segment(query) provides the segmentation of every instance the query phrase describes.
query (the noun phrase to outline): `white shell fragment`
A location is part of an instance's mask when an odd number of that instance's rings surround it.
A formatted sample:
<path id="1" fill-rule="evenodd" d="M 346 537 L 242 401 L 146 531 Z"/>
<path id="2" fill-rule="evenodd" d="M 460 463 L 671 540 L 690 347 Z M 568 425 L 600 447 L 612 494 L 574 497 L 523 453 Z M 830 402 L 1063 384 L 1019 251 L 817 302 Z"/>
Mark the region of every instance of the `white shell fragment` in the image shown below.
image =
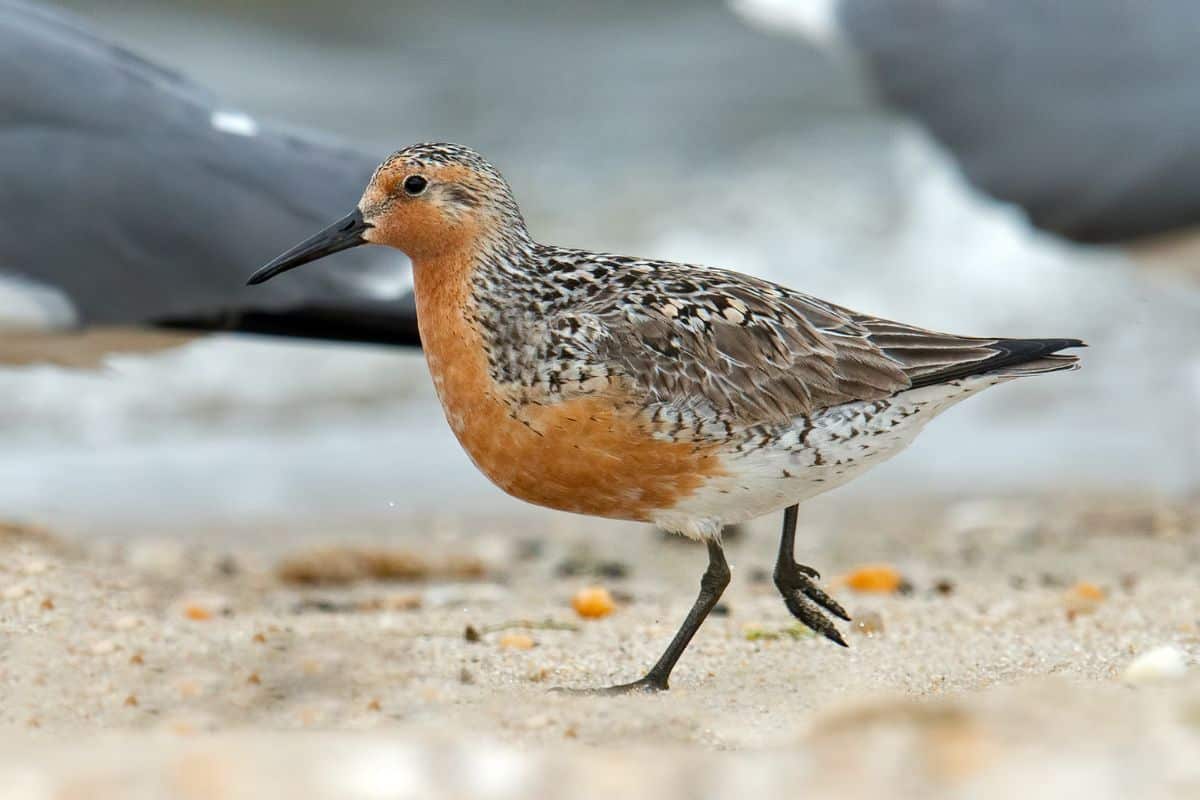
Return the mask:
<path id="1" fill-rule="evenodd" d="M 1164 645 L 1152 649 L 1143 653 L 1133 660 L 1123 673 L 1123 680 L 1134 685 L 1154 683 L 1177 679 L 1183 676 L 1187 670 L 1185 655 L 1177 648 L 1171 645 Z"/>

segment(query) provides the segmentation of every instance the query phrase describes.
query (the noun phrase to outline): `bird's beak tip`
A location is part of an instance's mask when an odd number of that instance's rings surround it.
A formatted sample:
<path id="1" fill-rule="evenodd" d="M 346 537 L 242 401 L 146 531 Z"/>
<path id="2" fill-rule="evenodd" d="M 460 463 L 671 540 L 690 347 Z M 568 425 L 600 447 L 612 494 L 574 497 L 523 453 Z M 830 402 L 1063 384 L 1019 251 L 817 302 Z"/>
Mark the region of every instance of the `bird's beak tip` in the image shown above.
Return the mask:
<path id="1" fill-rule="evenodd" d="M 351 213 L 277 257 L 250 276 L 245 285 L 255 285 L 260 284 L 284 272 L 331 254 L 367 243 L 362 234 L 372 225 L 364 221 L 361 211 L 356 209 Z"/>

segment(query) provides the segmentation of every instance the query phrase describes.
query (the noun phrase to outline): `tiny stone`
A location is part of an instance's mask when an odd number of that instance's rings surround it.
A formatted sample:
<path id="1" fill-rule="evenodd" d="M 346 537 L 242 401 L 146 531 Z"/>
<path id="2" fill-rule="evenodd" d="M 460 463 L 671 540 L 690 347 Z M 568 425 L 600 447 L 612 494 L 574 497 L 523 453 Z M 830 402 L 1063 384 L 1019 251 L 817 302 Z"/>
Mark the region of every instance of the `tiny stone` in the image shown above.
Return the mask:
<path id="1" fill-rule="evenodd" d="M 955 584 L 949 579 L 944 578 L 936 581 L 933 587 L 936 593 L 945 596 L 952 594 L 955 589 Z"/>
<path id="2" fill-rule="evenodd" d="M 585 565 L 581 559 L 572 557 L 559 562 L 555 567 L 555 575 L 559 577 L 572 577 L 581 574 L 585 569 Z"/>
<path id="3" fill-rule="evenodd" d="M 1140 685 L 1167 681 L 1183 677 L 1187 670 L 1185 655 L 1177 648 L 1170 645 L 1164 645 L 1152 649 L 1138 656 L 1125 670 L 1122 676 L 1125 681 L 1131 684 Z"/>
<path id="4" fill-rule="evenodd" d="M 472 673 L 465 667 L 461 668 L 458 676 L 460 684 L 467 685 L 475 684 L 475 679 Z"/>
<path id="5" fill-rule="evenodd" d="M 477 643 L 481 641 L 481 636 L 477 628 L 470 624 L 467 624 L 464 630 L 464 640 L 471 643 Z"/>
<path id="6" fill-rule="evenodd" d="M 598 564 L 594 571 L 597 576 L 612 579 L 622 579 L 627 577 L 629 573 L 629 569 L 627 565 L 621 562 L 615 561 L 606 561 Z"/>
<path id="7" fill-rule="evenodd" d="M 529 650 L 535 646 L 535 641 L 526 633 L 505 633 L 499 640 L 498 643 L 501 648 L 510 649 Z"/>
<path id="8" fill-rule="evenodd" d="M 856 632 L 870 637 L 883 633 L 884 629 L 883 620 L 879 613 L 872 611 L 853 613 L 853 628 Z"/>

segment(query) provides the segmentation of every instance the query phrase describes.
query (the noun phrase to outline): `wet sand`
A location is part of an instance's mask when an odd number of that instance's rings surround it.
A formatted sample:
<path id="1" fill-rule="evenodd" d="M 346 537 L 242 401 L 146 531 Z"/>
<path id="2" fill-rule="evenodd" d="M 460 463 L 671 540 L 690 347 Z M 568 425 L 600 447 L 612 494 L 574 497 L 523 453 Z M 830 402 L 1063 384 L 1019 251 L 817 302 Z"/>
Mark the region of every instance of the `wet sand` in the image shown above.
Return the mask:
<path id="1" fill-rule="evenodd" d="M 0 529 L 0 730 L 0 781 L 7 799 L 37 798 L 718 797 L 746 796 L 753 791 L 812 797 L 1190 797 L 1200 792 L 1200 600 L 1200 501 L 1078 495 L 886 499 L 871 504 L 825 503 L 802 515 L 797 560 L 816 566 L 857 622 L 844 626 L 849 650 L 795 630 L 769 579 L 777 523 L 765 520 L 728 544 L 735 583 L 678 666 L 668 694 L 617 698 L 556 694 L 552 686 L 591 687 L 637 678 L 656 657 L 693 599 L 704 560 L 702 548 L 637 527 L 539 513 L 504 521 L 458 517 L 343 526 L 336 532 L 261 529 L 168 540 L 148 536 L 86 543 L 74 533 L 13 525 Z M 845 577 L 867 563 L 885 564 L 905 579 L 899 591 L 872 593 L 851 590 Z M 601 584 L 616 598 L 617 610 L 603 619 L 584 620 L 570 606 L 575 591 Z M 1150 664 L 1126 672 L 1138 657 L 1165 646 Z"/>

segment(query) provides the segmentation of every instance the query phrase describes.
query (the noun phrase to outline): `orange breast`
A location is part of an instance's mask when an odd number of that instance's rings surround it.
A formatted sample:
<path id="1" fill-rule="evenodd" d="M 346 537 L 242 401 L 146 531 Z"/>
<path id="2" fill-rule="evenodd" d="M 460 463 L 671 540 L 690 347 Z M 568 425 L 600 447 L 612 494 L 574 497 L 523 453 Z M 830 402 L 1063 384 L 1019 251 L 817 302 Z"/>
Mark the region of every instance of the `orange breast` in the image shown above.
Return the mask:
<path id="1" fill-rule="evenodd" d="M 466 281 L 452 280 L 452 270 L 463 265 L 419 264 L 414 271 L 421 337 L 430 371 L 450 426 L 476 466 L 504 491 L 525 501 L 557 509 L 605 517 L 647 521 L 655 510 L 668 509 L 700 487 L 707 478 L 724 472 L 711 446 L 658 440 L 649 435 L 635 405 L 621 398 L 583 397 L 552 405 L 513 406 L 489 375 L 485 350 L 478 332 L 465 321 L 463 311 L 470 302 Z"/>

